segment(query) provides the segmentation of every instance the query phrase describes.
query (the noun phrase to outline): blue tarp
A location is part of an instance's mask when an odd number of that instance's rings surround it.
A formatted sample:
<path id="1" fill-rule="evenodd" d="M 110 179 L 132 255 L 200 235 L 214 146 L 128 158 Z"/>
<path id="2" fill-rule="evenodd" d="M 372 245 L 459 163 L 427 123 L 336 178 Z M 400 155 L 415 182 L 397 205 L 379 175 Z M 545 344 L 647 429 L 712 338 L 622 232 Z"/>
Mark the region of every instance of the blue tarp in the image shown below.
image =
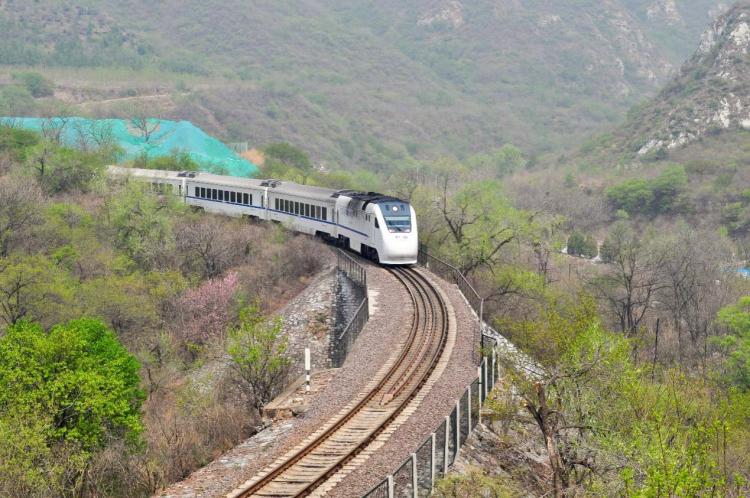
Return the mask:
<path id="1" fill-rule="evenodd" d="M 217 172 L 234 176 L 254 176 L 258 170 L 256 165 L 238 156 L 227 146 L 188 121 L 177 121 L 150 119 L 147 122 L 147 129 L 152 132 L 147 140 L 142 131 L 129 120 L 115 119 L 94 120 L 77 117 L 69 118 L 0 118 L 0 123 L 5 122 L 17 127 L 39 131 L 45 126 L 54 126 L 64 124 L 62 135 L 63 140 L 66 144 L 74 146 L 80 142 L 82 134 L 111 133 L 114 140 L 124 151 L 120 161 L 126 162 L 142 156 L 145 152 L 150 157 L 166 156 L 175 152 L 187 153 L 205 171 Z"/>

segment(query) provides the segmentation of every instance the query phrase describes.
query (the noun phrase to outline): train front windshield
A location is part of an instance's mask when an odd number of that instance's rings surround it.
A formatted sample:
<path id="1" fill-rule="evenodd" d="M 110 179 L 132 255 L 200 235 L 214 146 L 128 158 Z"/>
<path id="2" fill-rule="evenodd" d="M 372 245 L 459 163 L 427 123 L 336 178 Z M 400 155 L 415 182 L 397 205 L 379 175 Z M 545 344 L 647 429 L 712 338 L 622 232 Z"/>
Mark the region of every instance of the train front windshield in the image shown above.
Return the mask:
<path id="1" fill-rule="evenodd" d="M 411 232 L 411 212 L 408 204 L 401 202 L 387 202 L 380 205 L 386 224 L 388 231 L 394 233 L 398 232 L 407 233 Z"/>

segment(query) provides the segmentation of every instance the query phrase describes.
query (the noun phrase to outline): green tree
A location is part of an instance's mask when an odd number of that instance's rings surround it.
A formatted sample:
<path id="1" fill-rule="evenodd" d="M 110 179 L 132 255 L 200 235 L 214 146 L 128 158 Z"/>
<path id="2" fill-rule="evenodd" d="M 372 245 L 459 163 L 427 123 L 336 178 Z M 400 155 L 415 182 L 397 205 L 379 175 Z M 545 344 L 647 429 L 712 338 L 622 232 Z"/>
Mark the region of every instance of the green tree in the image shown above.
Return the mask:
<path id="1" fill-rule="evenodd" d="M 35 172 L 40 186 L 48 193 L 53 194 L 68 192 L 86 191 L 90 189 L 92 183 L 103 175 L 105 165 L 104 156 L 94 152 L 86 152 L 45 143 L 38 147 L 28 162 Z"/>
<path id="2" fill-rule="evenodd" d="M 508 483 L 506 478 L 489 476 L 480 469 L 474 468 L 469 468 L 467 472 L 459 474 L 451 474 L 438 481 L 432 496 L 439 498 L 472 498 L 476 497 L 511 498 L 523 494 Z"/>
<path id="3" fill-rule="evenodd" d="M 683 211 L 687 208 L 687 201 L 685 196 L 688 180 L 687 174 L 682 166 L 677 165 L 668 168 L 659 175 L 653 182 L 651 186 L 653 197 L 651 211 L 656 214 L 666 214 L 675 213 Z"/>
<path id="4" fill-rule="evenodd" d="M 673 214 L 687 210 L 688 206 L 686 191 L 688 178 L 684 168 L 680 166 L 672 166 L 663 171 L 656 179 L 650 181 L 643 179 L 630 179 L 609 188 L 605 192 L 606 198 L 613 210 L 624 210 L 631 215 L 638 214 L 652 216 L 663 214 Z"/>
<path id="5" fill-rule="evenodd" d="M 585 236 L 579 232 L 573 232 L 568 239 L 567 246 L 567 253 L 571 255 L 582 256 L 588 258 L 594 258 L 597 254 L 598 250 L 596 241 L 590 236 Z"/>
<path id="6" fill-rule="evenodd" d="M 231 366 L 235 373 L 237 383 L 250 402 L 259 412 L 264 404 L 271 400 L 286 379 L 290 365 L 290 360 L 287 355 L 287 341 L 282 332 L 282 323 L 279 317 L 270 320 L 261 313 L 256 304 L 240 310 L 240 325 L 229 333 L 227 351 L 232 361 Z"/>
<path id="7" fill-rule="evenodd" d="M 25 72 L 21 73 L 16 73 L 12 75 L 13 79 L 22 83 L 34 98 L 53 96 L 54 92 L 54 85 L 52 81 L 44 77 L 42 74 L 34 72 Z"/>
<path id="8" fill-rule="evenodd" d="M 629 362 L 629 341 L 605 331 L 601 325 L 593 299 L 583 296 L 557 300 L 553 299 L 543 304 L 536 318 L 510 323 L 503 323 L 504 329 L 510 332 L 514 340 L 533 356 L 540 364 L 534 365 L 527 360 L 510 355 L 502 360 L 520 398 L 520 405 L 532 418 L 541 436 L 553 476 L 552 490 L 555 496 L 561 498 L 579 483 L 589 478 L 595 472 L 601 449 L 595 440 L 597 434 L 611 429 L 605 408 L 618 406 L 617 398 L 622 384 L 631 380 L 635 372 Z"/>
<path id="9" fill-rule="evenodd" d="M 53 327 L 48 334 L 38 325 L 21 321 L 9 329 L 6 335 L 0 338 L 0 435 L 4 437 L 0 450 L 0 482 L 12 477 L 17 481 L 6 484 L 31 495 L 49 494 L 70 496 L 79 494 L 84 472 L 94 452 L 116 438 L 135 444 L 142 430 L 140 407 L 144 397 L 139 387 L 139 363 L 117 340 L 114 334 L 98 321 L 82 319 Z"/>
<path id="10" fill-rule="evenodd" d="M 313 172 L 312 162 L 307 154 L 299 148 L 287 143 L 274 143 L 264 148 L 263 151 L 265 157 L 263 169 L 266 176 L 288 179 L 292 181 L 296 181 L 305 184 Z"/>
<path id="11" fill-rule="evenodd" d="M 15 128 L 7 124 L 0 124 L 0 153 L 6 152 L 15 160 L 21 162 L 25 160 L 30 150 L 39 143 L 41 137 L 37 133 L 27 130 Z M 0 111 L 3 105 L 0 102 Z"/>
<path id="12" fill-rule="evenodd" d="M 466 161 L 467 165 L 470 169 L 484 169 L 491 172 L 495 176 L 499 178 L 508 175 L 525 167 L 527 162 L 521 150 L 512 144 L 507 144 L 488 153 L 481 153 L 473 156 Z"/>
<path id="13" fill-rule="evenodd" d="M 146 160 L 142 157 L 134 161 L 134 166 L 139 168 L 150 169 L 174 171 L 200 171 L 200 165 L 191 158 L 189 154 L 185 152 L 174 151 L 166 156 L 162 156 L 156 157 Z"/>
<path id="14" fill-rule="evenodd" d="M 654 194 L 647 180 L 639 179 L 631 179 L 609 188 L 605 192 L 607 200 L 614 210 L 624 209 L 628 214 L 643 214 L 648 213 L 651 208 L 654 198 Z"/>
<path id="15" fill-rule="evenodd" d="M 38 320 L 45 323 L 60 316 L 70 317 L 75 311 L 73 296 L 75 283 L 49 259 L 42 256 L 13 255 L 7 258 L 0 258 L 0 322 L 11 326 L 24 319 Z"/>
<path id="16" fill-rule="evenodd" d="M 476 182 L 467 184 L 451 196 L 445 184 L 438 200 L 438 208 L 443 220 L 443 227 L 438 230 L 441 240 L 437 243 L 444 246 L 444 251 L 449 251 L 451 259 L 458 262 L 462 272 L 469 274 L 481 268 L 491 270 L 494 265 L 501 261 L 502 249 L 531 229 L 531 218 L 529 214 L 514 208 L 502 192 L 501 186 L 495 182 Z"/>
<path id="17" fill-rule="evenodd" d="M 727 363 L 729 380 L 735 385 L 746 391 L 750 390 L 750 295 L 741 298 L 737 304 L 728 306 L 720 310 L 718 314 L 718 322 L 728 329 L 729 334 L 716 339 L 716 343 L 727 351 Z"/>
<path id="18" fill-rule="evenodd" d="M 268 145 L 263 150 L 266 160 L 274 161 L 278 161 L 288 166 L 304 171 L 309 171 L 312 167 L 312 163 L 308 155 L 300 149 L 288 143 L 281 142 Z"/>
<path id="19" fill-rule="evenodd" d="M 132 181 L 112 191 L 106 202 L 106 223 L 113 232 L 116 246 L 141 267 L 149 269 L 165 265 L 174 247 L 173 219 L 171 213 L 180 209 L 173 196 L 158 196 L 149 191 L 143 184 Z"/>
<path id="20" fill-rule="evenodd" d="M 514 355 L 505 355 L 500 359 L 506 367 L 507 380 L 512 382 L 523 410 L 530 415 L 544 442 L 553 476 L 552 490 L 557 497 L 577 495 L 659 497 L 716 495 L 721 496 L 742 496 L 747 487 L 747 408 L 750 398 L 718 392 L 704 380 L 673 370 L 661 371 L 655 381 L 650 380 L 650 370 L 637 367 L 631 359 L 632 341 L 607 331 L 601 325 L 593 300 L 584 296 L 577 298 L 551 296 L 531 319 L 517 321 L 507 320 L 500 323 L 517 344 L 531 354 L 536 363 Z M 517 416 L 501 404 L 497 413 L 498 418 Z"/>
<path id="21" fill-rule="evenodd" d="M 32 95 L 25 87 L 17 85 L 11 85 L 0 88 L 0 115 L 5 116 L 22 116 L 31 114 L 36 110 L 37 106 Z"/>

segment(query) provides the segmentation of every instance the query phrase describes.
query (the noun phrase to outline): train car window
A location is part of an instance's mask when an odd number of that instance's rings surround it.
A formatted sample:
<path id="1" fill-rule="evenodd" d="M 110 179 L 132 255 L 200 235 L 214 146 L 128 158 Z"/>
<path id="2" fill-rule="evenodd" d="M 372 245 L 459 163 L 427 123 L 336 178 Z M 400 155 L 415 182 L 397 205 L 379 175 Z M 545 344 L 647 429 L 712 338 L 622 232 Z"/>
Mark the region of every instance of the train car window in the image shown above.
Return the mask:
<path id="1" fill-rule="evenodd" d="M 326 207 L 322 207 L 322 218 L 323 220 L 327 220 L 327 209 Z"/>
<path id="2" fill-rule="evenodd" d="M 274 201 L 275 209 L 276 210 L 278 211 L 279 209 L 279 200 L 277 197 Z"/>
<path id="3" fill-rule="evenodd" d="M 199 187 L 195 187 L 194 192 L 194 196 L 196 197 L 200 197 L 199 192 L 200 188 Z"/>
<path id="4" fill-rule="evenodd" d="M 294 208 L 293 206 L 294 211 L 293 211 L 295 215 L 298 215 L 299 213 L 299 202 L 295 201 L 294 204 Z"/>
<path id="5" fill-rule="evenodd" d="M 206 189 L 203 187 L 201 187 L 200 190 L 200 194 L 197 196 L 201 198 L 205 198 L 206 196 Z"/>
<path id="6" fill-rule="evenodd" d="M 310 217 L 310 206 L 309 204 L 305 204 L 305 215 L 306 217 Z"/>
<path id="7" fill-rule="evenodd" d="M 321 211 L 320 206 L 315 206 L 315 217 L 316 219 L 320 219 L 321 217 Z"/>
<path id="8" fill-rule="evenodd" d="M 218 200 L 220 201 L 224 201 L 224 191 L 222 190 L 218 190 Z"/>
<path id="9" fill-rule="evenodd" d="M 236 193 L 233 191 L 232 191 L 229 193 L 230 197 L 230 202 L 235 203 L 236 203 Z"/>
<path id="10" fill-rule="evenodd" d="M 218 198 L 218 194 L 216 189 L 211 189 L 211 199 L 213 200 L 217 200 Z"/>
<path id="11" fill-rule="evenodd" d="M 374 218 L 374 224 L 376 229 L 379 229 L 380 228 L 379 225 L 377 218 Z"/>
<path id="12" fill-rule="evenodd" d="M 249 205 L 252 204 L 252 197 L 248 195 L 250 194 L 244 193 L 243 194 L 243 202 L 245 205 Z"/>

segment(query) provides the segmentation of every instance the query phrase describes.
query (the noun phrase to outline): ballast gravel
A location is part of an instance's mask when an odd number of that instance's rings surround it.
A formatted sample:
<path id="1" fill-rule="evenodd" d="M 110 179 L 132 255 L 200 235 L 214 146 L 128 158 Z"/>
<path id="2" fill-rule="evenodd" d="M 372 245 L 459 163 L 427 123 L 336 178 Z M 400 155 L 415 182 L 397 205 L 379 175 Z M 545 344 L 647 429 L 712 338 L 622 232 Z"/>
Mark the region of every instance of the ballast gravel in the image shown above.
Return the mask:
<path id="1" fill-rule="evenodd" d="M 371 312 L 375 309 L 342 368 L 337 371 L 326 388 L 311 398 L 306 412 L 295 419 L 283 421 L 268 427 L 178 483 L 156 495 L 162 497 L 193 497 L 224 496 L 249 479 L 280 456 L 292 449 L 322 424 L 338 413 L 351 399 L 359 393 L 394 351 L 392 345 L 398 343 L 408 331 L 413 309 L 406 290 L 395 278 L 384 269 L 375 265 L 367 265 L 368 286 L 371 296 Z M 397 429 L 387 442 L 367 460 L 366 464 L 354 470 L 329 492 L 328 496 L 336 498 L 361 496 L 407 459 L 442 422 L 454 407 L 456 401 L 477 375 L 476 363 L 472 353 L 477 341 L 477 329 L 476 318 L 455 285 L 451 285 L 430 274 L 433 281 L 439 284 L 452 304 L 456 316 L 457 336 L 447 368 L 411 417 Z"/>
<path id="2" fill-rule="evenodd" d="M 428 274 L 433 282 L 439 285 L 453 306 L 457 324 L 456 339 L 448 365 L 425 399 L 421 403 L 414 414 L 394 432 L 390 439 L 361 466 L 347 476 L 326 495 L 332 498 L 353 498 L 360 497 L 381 481 L 385 476 L 396 471 L 405 460 L 411 456 L 438 427 L 452 411 L 456 402 L 477 376 L 477 362 L 471 355 L 478 341 L 478 326 L 476 317 L 472 312 L 457 287 L 442 280 L 432 274 Z"/>
<path id="3" fill-rule="evenodd" d="M 274 425 L 264 430 L 192 474 L 184 480 L 155 495 L 163 497 L 213 497 L 224 496 L 241 484 L 250 479 L 259 471 L 293 448 L 337 413 L 371 381 L 372 377 L 393 352 L 390 345 L 409 324 L 413 309 L 407 293 L 401 284 L 383 268 L 372 265 L 367 267 L 368 288 L 377 295 L 377 312 L 373 314 L 349 354 L 343 367 L 337 371 L 327 387 L 310 400 L 308 410 L 297 418 Z"/>

